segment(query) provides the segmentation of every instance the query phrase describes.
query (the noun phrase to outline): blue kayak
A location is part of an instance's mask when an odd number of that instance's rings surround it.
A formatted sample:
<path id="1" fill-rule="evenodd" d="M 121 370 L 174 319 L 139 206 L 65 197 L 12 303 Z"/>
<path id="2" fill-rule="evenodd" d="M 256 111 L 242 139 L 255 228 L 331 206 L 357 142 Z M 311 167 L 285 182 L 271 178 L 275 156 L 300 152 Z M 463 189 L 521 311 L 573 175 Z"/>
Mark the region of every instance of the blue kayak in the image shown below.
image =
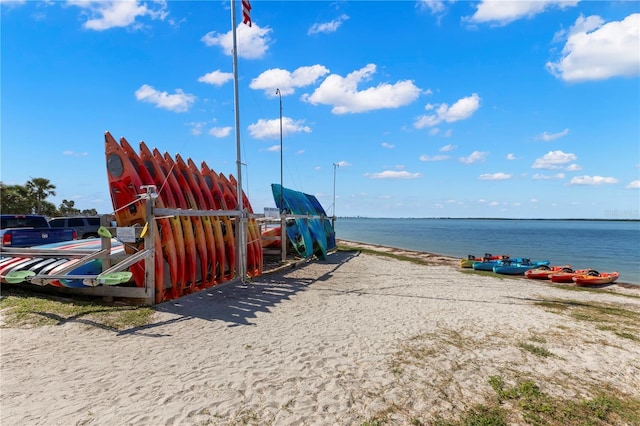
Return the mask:
<path id="1" fill-rule="evenodd" d="M 542 261 L 532 261 L 528 259 L 523 259 L 520 261 L 503 261 L 502 265 L 497 265 L 492 268 L 494 273 L 510 275 L 522 275 L 528 270 L 532 269 L 537 268 L 543 265 L 549 265 L 550 261 L 546 260 Z"/>

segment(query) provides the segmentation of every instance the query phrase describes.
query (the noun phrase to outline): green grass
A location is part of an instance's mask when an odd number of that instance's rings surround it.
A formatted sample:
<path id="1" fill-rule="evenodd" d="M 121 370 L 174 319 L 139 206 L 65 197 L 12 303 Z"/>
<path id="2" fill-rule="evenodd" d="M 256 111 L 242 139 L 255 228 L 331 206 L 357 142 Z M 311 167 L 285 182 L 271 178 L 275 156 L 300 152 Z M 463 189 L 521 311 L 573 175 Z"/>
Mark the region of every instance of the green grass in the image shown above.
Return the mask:
<path id="1" fill-rule="evenodd" d="M 596 390 L 593 398 L 574 400 L 554 397 L 542 391 L 533 380 L 522 380 L 509 387 L 500 376 L 489 376 L 488 381 L 496 396 L 483 404 L 476 404 L 453 419 L 437 416 L 433 419 L 429 418 L 421 419 L 414 417 L 409 421 L 411 425 L 454 426 L 504 426 L 515 423 L 539 426 L 575 426 L 640 425 L 640 398 L 621 395 L 614 390 L 605 388 Z M 365 426 L 377 426 L 387 424 L 385 417 L 376 416 L 360 425 Z"/>
<path id="2" fill-rule="evenodd" d="M 532 425 L 565 425 L 569 426 L 588 425 L 614 425 L 621 424 L 640 425 L 640 398 L 634 398 L 622 395 L 611 389 L 602 389 L 598 390 L 595 397 L 576 401 L 562 398 L 553 397 L 541 391 L 538 385 L 532 381 L 522 381 L 512 386 L 507 386 L 500 376 L 489 376 L 489 383 L 496 393 L 498 405 L 511 406 L 516 412 L 520 414 L 525 422 Z"/>
<path id="3" fill-rule="evenodd" d="M 338 245 L 338 251 L 351 252 L 356 252 L 390 258 L 422 265 L 430 265 L 430 263 L 422 259 L 417 258 L 412 256 L 402 255 L 395 253 L 370 249 L 362 247 L 355 248 L 347 246 Z"/>
<path id="4" fill-rule="evenodd" d="M 149 324 L 155 311 L 147 307 L 124 306 L 97 302 L 89 298 L 83 298 L 75 295 L 73 299 L 45 294 L 36 294 L 20 288 L 3 288 L 0 303 L 0 308 L 3 312 L 4 327 L 36 327 L 48 325 L 56 325 L 73 321 L 108 329 L 119 330 L 143 326 Z"/>
<path id="5" fill-rule="evenodd" d="M 600 330 L 609 331 L 620 337 L 631 340 L 639 340 L 638 333 L 638 324 L 640 324 L 640 312 L 627 309 L 621 306 L 607 303 L 588 302 L 569 299 L 545 299 L 535 304 L 550 311 L 569 316 L 577 320 L 592 323 Z"/>
<path id="6" fill-rule="evenodd" d="M 522 342 L 518 344 L 520 348 L 535 355 L 542 357 L 547 357 L 554 356 L 554 354 L 545 348 L 535 345 L 527 343 Z"/>

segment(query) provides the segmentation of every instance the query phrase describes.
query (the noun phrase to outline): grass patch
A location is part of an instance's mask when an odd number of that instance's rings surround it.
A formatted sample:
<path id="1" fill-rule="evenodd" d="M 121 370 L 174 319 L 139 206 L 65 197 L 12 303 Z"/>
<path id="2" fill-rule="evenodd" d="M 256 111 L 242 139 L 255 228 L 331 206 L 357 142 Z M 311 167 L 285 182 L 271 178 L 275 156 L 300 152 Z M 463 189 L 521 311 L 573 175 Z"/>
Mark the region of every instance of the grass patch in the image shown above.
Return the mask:
<path id="1" fill-rule="evenodd" d="M 601 294 L 614 294 L 618 296 L 636 299 L 640 299 L 640 295 L 620 292 L 613 292 L 606 288 L 597 288 L 580 286 L 568 285 L 560 285 L 561 289 L 568 291 L 583 292 L 587 292 Z"/>
<path id="2" fill-rule="evenodd" d="M 555 398 L 541 391 L 538 385 L 532 381 L 523 381 L 508 387 L 500 376 L 489 376 L 489 383 L 498 396 L 497 404 L 511 407 L 516 413 L 520 414 L 525 422 L 532 425 L 595 425 L 640 424 L 640 398 L 632 398 L 620 395 L 616 392 L 608 389 L 600 390 L 594 398 L 576 401 L 560 398 Z"/>
<path id="3" fill-rule="evenodd" d="M 432 424 L 435 426 L 508 426 L 506 411 L 500 407 L 496 406 L 488 406 L 480 404 L 473 407 L 461 416 L 461 418 L 457 420 L 450 420 L 439 417 L 436 418 Z"/>
<path id="4" fill-rule="evenodd" d="M 376 250 L 360 247 L 355 248 L 353 247 L 338 245 L 338 251 L 352 252 L 356 251 L 361 253 L 373 255 L 390 258 L 398 260 L 410 262 L 415 264 L 424 265 L 430 265 L 430 263 L 422 259 L 410 256 L 389 252 Z"/>
<path id="5" fill-rule="evenodd" d="M 523 342 L 522 342 L 518 344 L 520 348 L 535 355 L 542 357 L 547 357 L 554 356 L 554 354 L 545 348 L 540 346 L 535 345 Z"/>
<path id="6" fill-rule="evenodd" d="M 96 302 L 90 298 L 76 297 L 72 299 L 44 294 L 35 294 L 20 288 L 2 289 L 3 293 L 0 302 L 0 308 L 3 312 L 4 327 L 38 327 L 48 325 L 55 325 L 71 321 L 81 322 L 108 329 L 120 330 L 147 325 L 151 322 L 154 310 L 147 307 L 123 306 Z"/>
<path id="7" fill-rule="evenodd" d="M 624 308 L 618 305 L 605 303 L 587 302 L 568 299 L 545 299 L 535 304 L 557 313 L 562 313 L 580 321 L 589 322 L 595 324 L 598 329 L 612 332 L 620 337 L 626 338 L 632 340 L 638 340 L 638 324 L 640 324 L 640 312 Z"/>
<path id="8" fill-rule="evenodd" d="M 490 277 L 504 280 L 509 278 L 514 279 L 512 278 L 517 278 L 517 276 L 502 274 L 497 274 L 491 271 L 486 271 L 463 268 L 465 269 L 460 269 L 460 272 L 464 274 L 479 276 L 486 276 Z"/>

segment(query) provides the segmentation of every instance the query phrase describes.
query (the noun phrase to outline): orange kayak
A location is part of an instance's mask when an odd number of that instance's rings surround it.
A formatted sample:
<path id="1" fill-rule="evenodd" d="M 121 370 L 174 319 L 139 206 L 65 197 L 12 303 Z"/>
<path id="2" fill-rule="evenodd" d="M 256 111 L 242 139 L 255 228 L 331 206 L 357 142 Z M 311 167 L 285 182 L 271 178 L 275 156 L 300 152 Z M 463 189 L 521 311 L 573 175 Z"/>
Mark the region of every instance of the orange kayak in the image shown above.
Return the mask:
<path id="1" fill-rule="evenodd" d="M 615 282 L 619 277 L 619 272 L 600 273 L 594 270 L 589 270 L 586 274 L 582 274 L 574 276 L 572 280 L 576 285 L 581 286 L 586 286 L 607 284 Z"/>

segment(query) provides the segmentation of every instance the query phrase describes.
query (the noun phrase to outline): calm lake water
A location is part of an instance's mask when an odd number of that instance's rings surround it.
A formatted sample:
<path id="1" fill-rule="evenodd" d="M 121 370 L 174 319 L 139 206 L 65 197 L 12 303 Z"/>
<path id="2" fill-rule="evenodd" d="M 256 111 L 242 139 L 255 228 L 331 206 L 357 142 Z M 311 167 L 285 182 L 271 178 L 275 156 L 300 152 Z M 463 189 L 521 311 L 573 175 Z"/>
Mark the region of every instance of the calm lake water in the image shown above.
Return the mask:
<path id="1" fill-rule="evenodd" d="M 618 271 L 621 275 L 618 282 L 640 285 L 640 221 L 554 220 L 449 219 L 338 218 L 335 223 L 336 237 L 341 239 L 434 253 L 463 258 L 470 254 L 480 256 L 485 253 L 498 254 L 508 254 L 512 257 L 524 257 L 537 260 L 548 260 L 555 265 L 571 264 L 574 269 L 592 268 L 602 272 Z"/>

